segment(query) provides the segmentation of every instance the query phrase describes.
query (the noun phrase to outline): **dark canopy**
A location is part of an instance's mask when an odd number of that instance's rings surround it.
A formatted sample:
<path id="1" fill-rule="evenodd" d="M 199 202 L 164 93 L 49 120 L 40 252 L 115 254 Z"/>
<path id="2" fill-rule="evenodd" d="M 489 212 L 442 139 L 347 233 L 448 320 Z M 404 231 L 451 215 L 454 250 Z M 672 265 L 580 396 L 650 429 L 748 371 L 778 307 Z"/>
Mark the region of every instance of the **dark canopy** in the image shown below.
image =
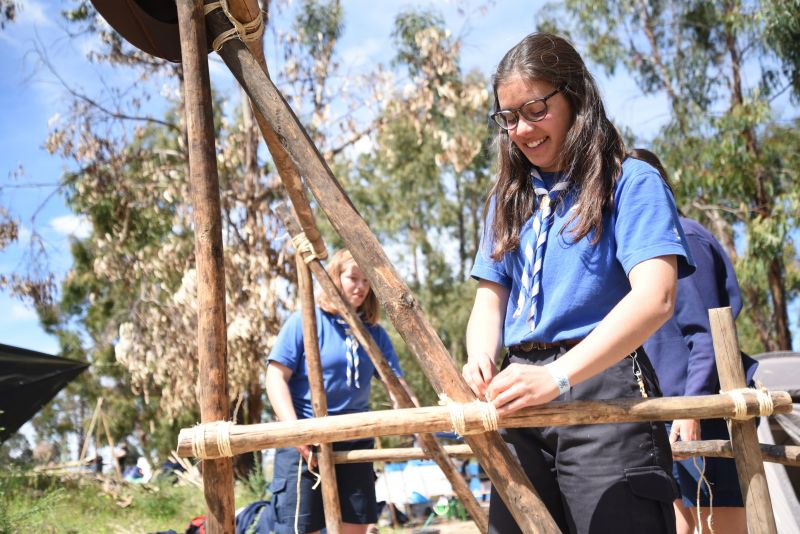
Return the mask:
<path id="1" fill-rule="evenodd" d="M 60 391 L 67 384 L 87 368 L 89 364 L 21 348 L 0 344 L 0 412 L 0 442 L 4 441 L 14 433 Z"/>

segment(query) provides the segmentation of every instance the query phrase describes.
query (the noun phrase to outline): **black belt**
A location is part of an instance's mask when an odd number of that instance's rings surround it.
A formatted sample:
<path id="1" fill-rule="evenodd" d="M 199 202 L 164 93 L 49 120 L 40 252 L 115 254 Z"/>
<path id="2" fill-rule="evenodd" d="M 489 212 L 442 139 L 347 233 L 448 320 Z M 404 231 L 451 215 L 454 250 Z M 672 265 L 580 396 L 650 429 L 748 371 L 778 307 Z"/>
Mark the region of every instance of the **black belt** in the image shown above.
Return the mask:
<path id="1" fill-rule="evenodd" d="M 530 341 L 510 346 L 508 350 L 515 352 L 530 352 L 540 350 L 545 350 L 560 347 L 573 347 L 582 341 L 582 339 L 574 339 L 572 340 L 567 340 L 555 342 L 550 342 Z"/>

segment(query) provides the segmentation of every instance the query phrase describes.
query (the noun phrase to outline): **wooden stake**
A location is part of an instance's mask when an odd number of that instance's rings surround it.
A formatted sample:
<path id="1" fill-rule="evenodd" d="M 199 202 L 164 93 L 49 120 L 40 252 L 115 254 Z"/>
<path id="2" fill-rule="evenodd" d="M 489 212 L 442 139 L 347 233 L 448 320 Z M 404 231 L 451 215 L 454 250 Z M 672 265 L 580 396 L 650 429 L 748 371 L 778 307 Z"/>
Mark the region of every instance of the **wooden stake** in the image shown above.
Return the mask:
<path id="1" fill-rule="evenodd" d="M 94 429 L 100 408 L 103 402 L 103 397 L 99 397 L 97 400 L 95 409 L 94 409 L 90 424 L 87 430 L 79 457 L 79 462 L 82 462 L 85 458 L 86 453 L 88 448 L 89 439 L 92 437 L 92 433 Z M 97 449 L 95 454 L 97 457 Z"/>
<path id="2" fill-rule="evenodd" d="M 189 154 L 189 180 L 192 196 L 198 293 L 198 321 L 197 346 L 199 365 L 199 400 L 202 422 L 229 419 L 229 402 L 226 357 L 225 283 L 218 173 L 216 166 L 214 132 L 206 42 L 206 34 L 202 0 L 177 0 L 184 80 L 185 108 Z M 225 458 L 204 462 L 203 470 L 204 492 L 206 504 L 205 529 L 210 534 L 234 533 L 235 526 L 232 459 Z"/>
<path id="3" fill-rule="evenodd" d="M 120 466 L 115 454 L 115 444 L 110 432 L 104 412 L 99 410 L 99 418 L 102 424 L 107 440 L 110 450 L 110 454 L 117 474 L 120 480 L 124 477 Z"/>
<path id="4" fill-rule="evenodd" d="M 293 446 L 306 443 L 310 434 L 322 443 L 369 437 L 452 430 L 453 426 L 448 406 L 431 406 L 419 408 L 377 411 L 354 414 L 328 416 L 323 419 L 308 419 L 296 421 L 267 423 L 256 425 L 236 425 L 230 428 L 230 444 L 234 454 L 277 447 Z M 542 406 L 525 408 L 506 416 L 499 416 L 498 426 L 502 428 L 533 427 L 650 421 L 669 421 L 680 418 L 704 419 L 730 417 L 736 413 L 735 401 L 728 395 L 710 395 L 693 397 L 674 397 L 596 401 L 553 402 Z M 483 429 L 483 414 L 475 402 L 462 405 L 466 430 Z M 186 457 L 192 455 L 193 429 L 182 429 L 179 434 L 177 451 L 179 456 Z M 786 392 L 770 392 L 777 413 L 787 413 L 792 411 L 792 397 Z M 205 433 L 205 451 L 211 457 L 221 455 L 216 440 L 216 429 L 209 427 Z M 759 408 L 756 393 L 743 393 L 749 416 L 757 416 Z"/>
<path id="5" fill-rule="evenodd" d="M 298 286 L 301 300 L 303 335 L 303 339 L 311 393 L 312 407 L 315 418 L 324 418 L 328 415 L 326 392 L 324 386 L 323 375 L 317 331 L 316 308 L 310 271 L 299 253 L 295 254 L 298 277 Z M 319 464 L 319 471 L 322 478 L 322 491 L 326 530 L 332 534 L 339 534 L 342 530 L 342 519 L 332 446 L 330 443 L 322 443 L 320 447 Z"/>
<path id="6" fill-rule="evenodd" d="M 777 530 L 760 451 L 755 424 L 752 420 L 743 421 L 730 419 L 728 425 L 742 494 L 745 504 L 748 530 L 749 534 L 776 534 Z M 709 317 L 720 384 L 723 391 L 733 390 L 746 387 L 744 370 L 733 318 L 730 307 L 709 310 Z"/>
<path id="7" fill-rule="evenodd" d="M 388 316 L 415 356 L 420 360 L 421 366 L 438 393 L 444 393 L 455 402 L 469 402 L 476 398 L 464 381 L 443 344 L 425 317 L 411 291 L 394 269 L 377 239 L 357 212 L 294 114 L 252 54 L 240 41 L 232 40 L 223 45 L 220 54 L 227 66 L 247 92 L 256 108 L 268 120 L 298 171 L 303 175 L 322 208 L 369 280 L 373 290 L 384 305 Z M 475 451 L 499 494 L 504 500 L 523 532 L 558 534 L 559 530 L 519 463 L 497 432 L 465 437 Z M 212 13 L 207 18 L 212 35 L 217 35 L 231 27 L 222 14 Z"/>
<path id="8" fill-rule="evenodd" d="M 414 408 L 412 400 L 387 362 L 379 347 L 356 313 L 343 297 L 326 270 L 317 259 L 308 263 L 321 287 L 337 308 L 374 364 L 384 386 L 400 408 Z M 429 455 L 438 465 L 450 483 L 456 495 L 460 500 L 482 534 L 488 533 L 488 516 L 471 491 L 468 485 L 438 441 L 432 434 L 420 434 L 419 438 Z M 302 231 L 294 217 L 288 211 L 282 204 L 275 208 L 291 235 L 295 235 Z"/>

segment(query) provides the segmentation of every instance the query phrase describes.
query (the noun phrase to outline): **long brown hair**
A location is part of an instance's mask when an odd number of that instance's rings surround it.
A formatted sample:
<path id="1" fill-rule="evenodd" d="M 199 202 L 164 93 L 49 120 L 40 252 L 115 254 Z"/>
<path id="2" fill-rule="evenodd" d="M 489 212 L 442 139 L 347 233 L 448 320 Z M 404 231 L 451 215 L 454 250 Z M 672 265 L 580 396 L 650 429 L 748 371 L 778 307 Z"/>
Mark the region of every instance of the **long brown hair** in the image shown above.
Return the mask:
<path id="1" fill-rule="evenodd" d="M 340 292 L 342 291 L 341 280 L 341 275 L 348 263 L 355 261 L 351 253 L 345 249 L 341 249 L 333 255 L 326 269 L 334 284 Z M 364 301 L 356 311 L 362 316 L 362 320 L 369 324 L 374 324 L 378 322 L 380 315 L 380 308 L 378 300 L 371 287 Z M 318 305 L 325 312 L 339 315 L 340 311 L 324 291 L 318 299 Z"/>
<path id="2" fill-rule="evenodd" d="M 493 76 L 494 108 L 499 111 L 498 88 L 516 77 L 547 82 L 555 88 L 559 88 L 569 103 L 572 115 L 571 125 L 560 154 L 561 170 L 569 177 L 570 185 L 577 193 L 577 207 L 569 221 L 578 220 L 571 234 L 576 242 L 593 231 L 592 244 L 601 239 L 603 214 L 613 206 L 613 193 L 625 154 L 624 142 L 616 129 L 608 119 L 595 81 L 575 48 L 563 38 L 547 33 L 532 33 L 506 53 Z M 493 239 L 492 258 L 499 261 L 505 253 L 518 247 L 521 228 L 533 212 L 536 199 L 530 177 L 532 165 L 511 140 L 507 131 L 501 129 L 495 139 L 497 158 L 497 179 L 489 195 L 486 208 L 494 197 L 495 209 L 490 235 Z"/>

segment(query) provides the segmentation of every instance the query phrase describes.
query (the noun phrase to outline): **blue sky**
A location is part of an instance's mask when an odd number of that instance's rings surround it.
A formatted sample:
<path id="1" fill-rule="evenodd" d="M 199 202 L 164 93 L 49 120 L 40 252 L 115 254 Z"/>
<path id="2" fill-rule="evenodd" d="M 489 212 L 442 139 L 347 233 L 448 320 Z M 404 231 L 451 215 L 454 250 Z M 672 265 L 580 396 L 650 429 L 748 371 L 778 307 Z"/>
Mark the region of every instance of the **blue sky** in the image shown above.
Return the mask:
<path id="1" fill-rule="evenodd" d="M 17 21 L 0 32 L 0 41 L 5 53 L 0 56 L 0 165 L 0 199 L 22 223 L 22 244 L 33 226 L 47 243 L 51 269 L 63 274 L 70 266 L 68 239 L 70 235 L 85 236 L 89 229 L 67 209 L 54 187 L 65 168 L 63 162 L 42 148 L 48 132 L 48 122 L 61 111 L 65 99 L 63 91 L 52 75 L 39 67 L 35 49 L 44 49 L 61 76 L 69 83 L 91 92 L 100 83 L 111 84 L 125 76 L 125 72 L 96 67 L 83 58 L 93 43 L 85 38 L 67 39 L 59 14 L 64 5 L 56 0 L 25 0 Z M 451 31 L 463 38 L 462 65 L 465 70 L 476 68 L 489 75 L 504 52 L 534 28 L 535 15 L 543 1 L 499 0 L 484 13 L 475 13 L 466 20 L 456 13 L 457 2 L 443 0 L 436 2 L 382 0 L 378 9 L 374 0 L 342 0 L 346 19 L 344 36 L 339 45 L 339 54 L 349 70 L 367 69 L 376 63 L 388 63 L 392 54 L 390 34 L 395 13 L 412 6 L 431 7 L 444 15 Z M 617 125 L 629 127 L 641 138 L 650 138 L 667 118 L 667 108 L 663 97 L 643 97 L 634 82 L 624 74 L 610 79 L 596 72 L 609 113 Z M 59 351 L 56 340 L 42 331 L 32 309 L 0 292 L 0 342 L 52 353 Z M 22 269 L 26 247 L 14 245 L 0 252 L 0 272 Z M 218 88 L 231 86 L 231 79 L 218 60 L 211 67 L 213 82 Z M 22 169 L 21 178 L 16 175 Z"/>

